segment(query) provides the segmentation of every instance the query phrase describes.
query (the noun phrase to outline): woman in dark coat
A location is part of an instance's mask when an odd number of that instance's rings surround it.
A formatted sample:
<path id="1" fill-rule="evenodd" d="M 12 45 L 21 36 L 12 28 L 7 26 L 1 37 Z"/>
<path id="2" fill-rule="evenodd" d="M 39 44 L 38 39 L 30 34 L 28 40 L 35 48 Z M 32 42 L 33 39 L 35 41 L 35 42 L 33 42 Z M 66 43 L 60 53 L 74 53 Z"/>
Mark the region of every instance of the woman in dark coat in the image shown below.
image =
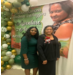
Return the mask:
<path id="1" fill-rule="evenodd" d="M 44 30 L 44 34 L 40 35 L 38 41 L 37 47 L 39 55 L 39 75 L 55 75 L 55 68 L 56 60 L 58 60 L 60 56 L 59 47 L 60 49 L 59 44 L 57 37 L 52 34 L 53 33 L 53 29 L 52 26 L 48 25 L 49 26 L 46 26 Z"/>

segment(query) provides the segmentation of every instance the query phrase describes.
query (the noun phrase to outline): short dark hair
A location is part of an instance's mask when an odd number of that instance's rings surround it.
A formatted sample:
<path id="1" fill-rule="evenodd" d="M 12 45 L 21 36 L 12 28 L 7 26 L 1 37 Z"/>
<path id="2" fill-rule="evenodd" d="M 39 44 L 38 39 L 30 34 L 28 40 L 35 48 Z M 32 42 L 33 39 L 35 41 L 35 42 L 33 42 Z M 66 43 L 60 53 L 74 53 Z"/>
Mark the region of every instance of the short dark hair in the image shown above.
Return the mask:
<path id="1" fill-rule="evenodd" d="M 32 28 L 36 28 L 37 32 L 34 36 L 35 39 L 38 39 L 39 35 L 39 32 L 37 28 L 35 27 L 30 27 L 30 29 L 29 27 L 25 33 L 23 33 L 23 38 L 25 35 L 28 41 L 32 38 L 31 37 L 30 31 Z"/>
<path id="2" fill-rule="evenodd" d="M 47 25 L 44 29 L 43 33 L 45 33 L 45 31 L 47 27 L 51 27 L 53 30 L 53 26 L 51 25 Z"/>
<path id="3" fill-rule="evenodd" d="M 49 11 L 50 13 L 50 9 L 51 5 L 56 4 L 60 4 L 62 9 L 63 9 L 68 15 L 69 16 L 73 17 L 73 2 L 69 0 L 65 1 L 58 2 L 54 3 L 51 3 L 49 7 Z"/>

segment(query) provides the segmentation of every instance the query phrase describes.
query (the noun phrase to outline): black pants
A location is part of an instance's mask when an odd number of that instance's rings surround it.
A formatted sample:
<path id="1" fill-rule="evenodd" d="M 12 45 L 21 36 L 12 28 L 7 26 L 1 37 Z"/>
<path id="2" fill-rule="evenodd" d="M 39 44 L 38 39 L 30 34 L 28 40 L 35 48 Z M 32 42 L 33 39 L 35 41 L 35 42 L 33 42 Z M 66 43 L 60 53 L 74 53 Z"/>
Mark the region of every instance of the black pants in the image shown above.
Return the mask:
<path id="1" fill-rule="evenodd" d="M 39 60 L 39 75 L 55 75 L 55 72 L 56 60 L 48 61 L 46 65 L 43 65 L 41 60 Z"/>

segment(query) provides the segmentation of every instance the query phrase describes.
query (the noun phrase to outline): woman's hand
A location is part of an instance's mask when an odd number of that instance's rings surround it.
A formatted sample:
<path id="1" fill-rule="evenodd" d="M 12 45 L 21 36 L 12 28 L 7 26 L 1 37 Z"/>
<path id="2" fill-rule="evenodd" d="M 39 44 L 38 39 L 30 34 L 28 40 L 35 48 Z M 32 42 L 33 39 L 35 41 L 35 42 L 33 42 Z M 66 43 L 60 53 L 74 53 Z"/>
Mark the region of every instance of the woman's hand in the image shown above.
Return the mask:
<path id="1" fill-rule="evenodd" d="M 47 60 L 44 60 L 43 63 L 44 65 L 47 64 Z"/>
<path id="2" fill-rule="evenodd" d="M 59 60 L 59 58 L 56 59 Z"/>
<path id="3" fill-rule="evenodd" d="M 29 64 L 29 60 L 24 60 L 24 62 L 27 66 Z"/>

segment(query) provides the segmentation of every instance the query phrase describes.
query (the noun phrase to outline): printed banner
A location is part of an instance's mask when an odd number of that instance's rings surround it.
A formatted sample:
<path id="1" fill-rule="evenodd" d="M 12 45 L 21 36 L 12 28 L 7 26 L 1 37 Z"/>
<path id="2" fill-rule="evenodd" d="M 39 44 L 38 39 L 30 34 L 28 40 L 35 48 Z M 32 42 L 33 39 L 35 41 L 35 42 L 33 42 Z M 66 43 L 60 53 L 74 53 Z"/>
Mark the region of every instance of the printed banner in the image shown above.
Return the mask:
<path id="1" fill-rule="evenodd" d="M 68 53 L 70 42 L 71 37 L 73 28 L 73 23 L 72 19 L 73 13 L 72 15 L 73 9 L 73 7 L 71 7 L 72 3 L 70 4 L 67 3 L 67 5 L 65 5 L 66 3 L 65 1 L 61 1 L 63 2 L 54 3 L 41 6 L 33 7 L 31 7 L 29 11 L 25 13 L 26 12 L 18 12 L 17 14 L 13 15 L 13 19 L 14 23 L 15 26 L 12 27 L 11 36 L 11 47 L 14 48 L 19 48 L 19 49 L 21 48 L 21 44 L 20 41 L 21 43 L 21 38 L 28 28 L 32 26 L 36 26 L 38 29 L 40 34 L 44 33 L 43 32 L 44 27 L 48 25 L 53 25 L 54 33 L 54 35 L 58 38 L 60 43 L 61 43 L 60 55 L 67 58 L 68 57 Z"/>

